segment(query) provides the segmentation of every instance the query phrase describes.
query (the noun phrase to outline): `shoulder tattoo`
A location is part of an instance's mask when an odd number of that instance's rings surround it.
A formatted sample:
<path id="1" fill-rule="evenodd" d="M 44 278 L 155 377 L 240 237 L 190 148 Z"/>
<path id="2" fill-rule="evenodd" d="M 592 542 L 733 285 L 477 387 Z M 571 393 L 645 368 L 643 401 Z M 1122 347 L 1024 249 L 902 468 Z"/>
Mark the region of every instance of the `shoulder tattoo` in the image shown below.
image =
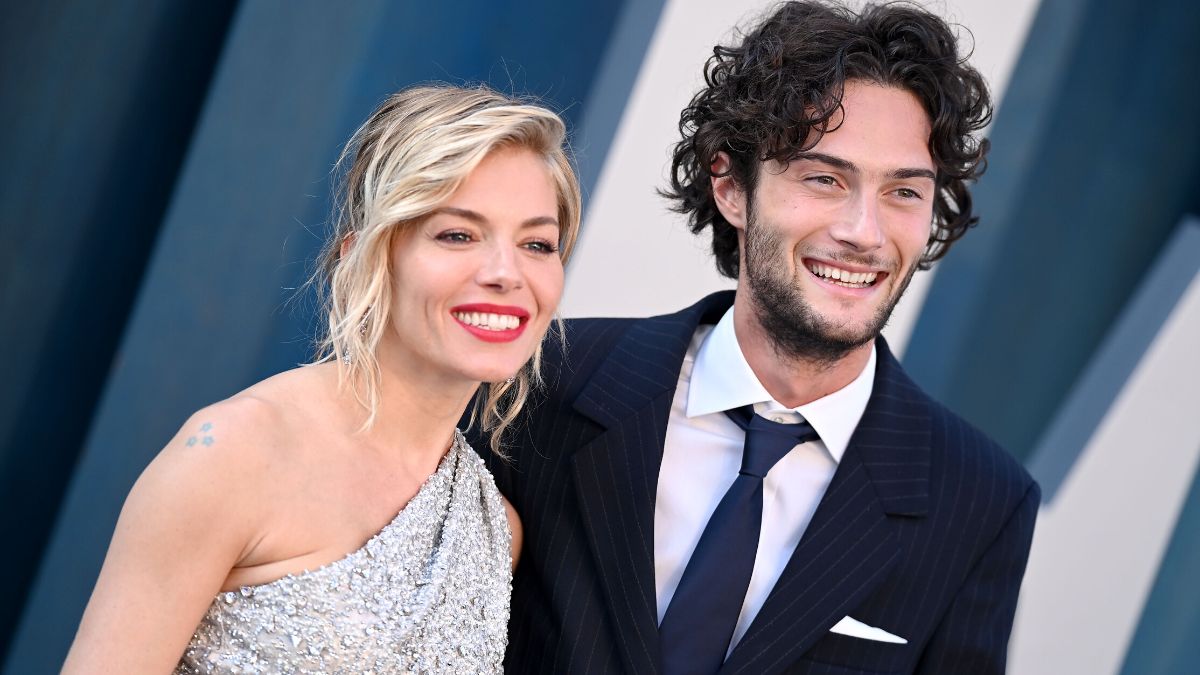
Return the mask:
<path id="1" fill-rule="evenodd" d="M 214 425 L 210 422 L 204 422 L 199 427 L 196 433 L 188 437 L 184 444 L 188 447 L 192 447 L 198 444 L 205 446 L 211 446 L 215 442 L 215 438 L 212 434 Z"/>

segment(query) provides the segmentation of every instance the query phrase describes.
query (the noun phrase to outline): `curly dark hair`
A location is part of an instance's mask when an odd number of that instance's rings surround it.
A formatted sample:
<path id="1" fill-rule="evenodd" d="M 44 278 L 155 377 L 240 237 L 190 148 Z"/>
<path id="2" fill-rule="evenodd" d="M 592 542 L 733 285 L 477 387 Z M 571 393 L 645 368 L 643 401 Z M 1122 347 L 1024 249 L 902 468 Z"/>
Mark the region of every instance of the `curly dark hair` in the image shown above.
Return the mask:
<path id="1" fill-rule="evenodd" d="M 822 135 L 837 128 L 830 121 L 840 109 L 846 81 L 858 80 L 902 88 L 918 97 L 932 122 L 929 149 L 937 171 L 932 233 L 919 265 L 925 270 L 977 222 L 967 184 L 984 172 L 989 142 L 975 135 L 991 120 L 992 108 L 986 82 L 958 51 L 956 37 L 947 22 L 917 6 L 899 2 L 868 6 L 861 12 L 814 1 L 785 2 L 734 46 L 717 46 L 705 65 L 705 86 L 682 113 L 679 124 L 682 139 L 674 146 L 669 186 L 660 193 L 674 202 L 673 210 L 688 216 L 690 229 L 697 234 L 712 225 L 712 248 L 721 274 L 737 278 L 740 258 L 736 230 L 716 208 L 710 184 L 714 173 L 711 168 L 719 151 L 731 158 L 728 172 L 749 197 L 754 194 L 760 162 L 774 160 L 785 163 L 813 147 Z"/>

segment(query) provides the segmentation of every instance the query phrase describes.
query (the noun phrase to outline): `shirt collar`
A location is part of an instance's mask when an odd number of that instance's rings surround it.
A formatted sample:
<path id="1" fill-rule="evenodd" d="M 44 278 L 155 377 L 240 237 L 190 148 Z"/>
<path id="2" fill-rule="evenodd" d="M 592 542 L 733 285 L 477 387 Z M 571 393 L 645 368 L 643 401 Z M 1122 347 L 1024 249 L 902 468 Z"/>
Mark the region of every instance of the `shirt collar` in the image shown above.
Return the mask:
<path id="1" fill-rule="evenodd" d="M 873 387 L 877 350 L 872 343 L 868 361 L 862 372 L 847 386 L 826 396 L 796 408 L 788 408 L 773 399 L 752 371 L 737 341 L 731 307 L 706 337 L 697 352 L 690 379 L 686 414 L 690 418 L 752 404 L 765 404 L 766 411 L 798 413 L 813 426 L 835 461 L 840 461 L 869 400 Z"/>

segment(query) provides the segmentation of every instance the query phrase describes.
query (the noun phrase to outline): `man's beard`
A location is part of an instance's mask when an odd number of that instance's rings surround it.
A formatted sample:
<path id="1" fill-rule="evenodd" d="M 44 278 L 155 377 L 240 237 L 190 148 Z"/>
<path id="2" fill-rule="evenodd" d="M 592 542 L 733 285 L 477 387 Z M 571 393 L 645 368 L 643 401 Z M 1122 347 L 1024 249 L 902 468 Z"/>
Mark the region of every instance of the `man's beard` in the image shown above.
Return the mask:
<path id="1" fill-rule="evenodd" d="M 837 324 L 819 316 L 803 296 L 798 278 L 786 278 L 785 271 L 790 268 L 783 256 L 792 255 L 791 249 L 785 250 L 776 227 L 758 222 L 753 212 L 748 215 L 745 237 L 745 252 L 742 260 L 758 321 L 777 353 L 782 356 L 804 360 L 821 365 L 832 366 L 853 350 L 875 339 L 887 323 L 895 306 L 906 289 L 917 267 L 913 264 L 891 295 L 878 309 L 868 324 L 858 331 L 853 331 L 849 326 Z M 858 258 L 853 262 L 870 267 L 878 267 L 878 261 L 871 258 Z M 797 276 L 807 272 L 798 259 L 795 266 Z M 843 262 L 850 262 L 850 257 L 841 256 Z"/>

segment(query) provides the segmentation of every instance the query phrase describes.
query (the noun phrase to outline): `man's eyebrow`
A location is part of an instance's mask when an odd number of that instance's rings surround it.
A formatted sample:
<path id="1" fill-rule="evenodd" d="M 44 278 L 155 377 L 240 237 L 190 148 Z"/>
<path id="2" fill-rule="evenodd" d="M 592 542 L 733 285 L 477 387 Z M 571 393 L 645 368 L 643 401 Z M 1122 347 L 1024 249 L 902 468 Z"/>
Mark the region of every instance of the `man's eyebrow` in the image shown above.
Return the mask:
<path id="1" fill-rule="evenodd" d="M 895 170 L 890 173 L 890 177 L 894 179 L 928 178 L 930 180 L 936 182 L 936 175 L 932 170 L 921 168 L 904 168 Z"/>
<path id="2" fill-rule="evenodd" d="M 433 211 L 434 214 L 444 214 L 459 217 L 480 225 L 486 224 L 488 221 L 486 217 L 475 211 L 458 207 L 448 206 L 444 206 L 438 208 Z M 558 220 L 550 216 L 535 216 L 522 222 L 521 227 L 527 227 L 545 225 L 549 225 L 558 226 Z"/>
<path id="3" fill-rule="evenodd" d="M 813 161 L 821 163 L 852 173 L 860 173 L 859 168 L 853 163 L 847 160 L 834 156 L 817 152 L 803 152 L 797 154 L 792 161 L 801 160 Z"/>
<path id="4" fill-rule="evenodd" d="M 817 152 L 804 152 L 796 155 L 792 160 L 807 160 L 822 163 L 847 172 L 857 174 L 862 172 L 854 163 L 839 157 Z M 936 175 L 932 170 L 924 168 L 901 168 L 889 172 L 888 178 L 895 179 L 927 178 L 931 180 L 936 180 Z"/>

